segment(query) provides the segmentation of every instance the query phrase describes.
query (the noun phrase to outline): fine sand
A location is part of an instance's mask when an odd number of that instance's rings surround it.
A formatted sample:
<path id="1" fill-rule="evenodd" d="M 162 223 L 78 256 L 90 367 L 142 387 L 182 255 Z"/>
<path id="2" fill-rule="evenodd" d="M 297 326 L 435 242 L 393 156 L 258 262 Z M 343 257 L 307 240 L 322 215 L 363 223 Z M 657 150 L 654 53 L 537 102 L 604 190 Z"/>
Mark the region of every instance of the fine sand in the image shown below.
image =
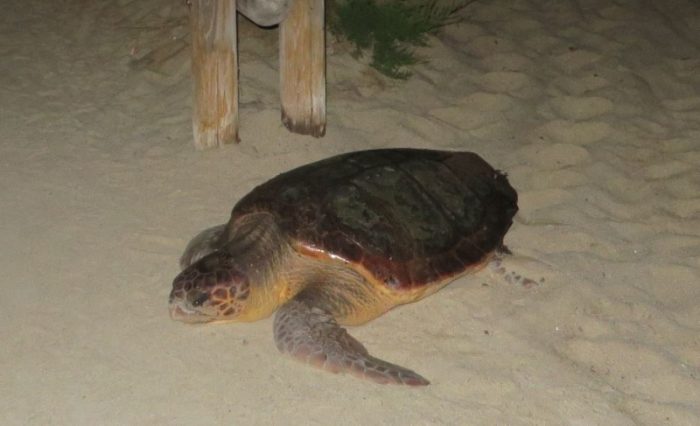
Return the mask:
<path id="1" fill-rule="evenodd" d="M 10 1 L 3 5 L 0 20 L 0 425 L 19 425 L 448 424 L 507 425 L 700 425 L 700 4 L 696 1 L 482 0 L 461 11 L 464 21 L 448 28 L 418 53 L 427 59 L 405 83 L 387 80 L 353 57 L 346 43 L 328 42 L 328 131 L 323 140 L 289 134 L 279 120 L 276 30 L 263 30 L 240 20 L 241 101 L 241 144 L 204 152 L 193 150 L 186 5 L 171 0 Z M 475 151 L 507 174 L 520 195 L 520 211 L 505 241 L 514 253 L 508 268 L 543 282 L 527 289 L 485 272 L 460 279 L 425 301 L 397 309 L 369 324 L 350 331 L 376 355 L 418 371 L 433 382 L 424 388 L 385 386 L 318 371 L 279 356 L 272 339 L 271 318 L 252 324 L 189 326 L 169 320 L 166 301 L 182 248 L 198 230 L 225 221 L 234 202 L 260 182 L 290 168 L 342 152 L 371 148 L 404 146 Z"/>

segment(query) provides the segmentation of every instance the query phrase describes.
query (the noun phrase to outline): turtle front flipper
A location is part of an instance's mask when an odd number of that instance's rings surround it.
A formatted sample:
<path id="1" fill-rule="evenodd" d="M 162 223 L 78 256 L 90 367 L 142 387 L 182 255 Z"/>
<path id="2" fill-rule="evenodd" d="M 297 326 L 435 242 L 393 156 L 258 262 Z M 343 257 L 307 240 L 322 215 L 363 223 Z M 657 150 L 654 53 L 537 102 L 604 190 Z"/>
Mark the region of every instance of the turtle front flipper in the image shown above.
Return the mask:
<path id="1" fill-rule="evenodd" d="M 362 344 L 346 332 L 329 312 L 314 305 L 313 295 L 306 291 L 303 296 L 294 298 L 278 309 L 274 322 L 274 337 L 277 348 L 282 352 L 310 365 L 335 373 L 348 373 L 383 384 L 428 385 L 429 381 L 413 371 L 384 361 L 371 356 Z"/>
<path id="2" fill-rule="evenodd" d="M 188 244 L 183 254 L 180 259 L 181 270 L 186 268 L 200 259 L 222 247 L 228 241 L 223 237 L 227 228 L 227 224 L 222 224 L 205 230 L 196 235 Z"/>

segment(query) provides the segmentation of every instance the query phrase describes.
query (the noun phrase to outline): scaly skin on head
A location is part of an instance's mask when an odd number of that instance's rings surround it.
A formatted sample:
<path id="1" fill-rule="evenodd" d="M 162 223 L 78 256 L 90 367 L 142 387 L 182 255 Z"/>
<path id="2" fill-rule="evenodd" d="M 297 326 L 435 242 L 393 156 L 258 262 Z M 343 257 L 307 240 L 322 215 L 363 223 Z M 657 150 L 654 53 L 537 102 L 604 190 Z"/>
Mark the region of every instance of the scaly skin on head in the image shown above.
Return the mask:
<path id="1" fill-rule="evenodd" d="M 250 295 L 250 285 L 247 275 L 237 267 L 235 259 L 224 252 L 218 251 L 208 255 L 186 268 L 175 278 L 169 301 L 171 318 L 187 322 L 194 323 L 232 320 L 240 316 L 244 310 Z"/>
<path id="2" fill-rule="evenodd" d="M 190 323 L 242 321 L 253 321 L 267 317 L 293 294 L 286 288 L 288 279 L 277 272 L 294 268 L 282 266 L 289 260 L 289 247 L 268 214 L 250 214 L 233 224 L 211 228 L 197 235 L 188 246 L 182 259 L 183 271 L 174 279 L 169 301 L 171 318 Z M 188 259 L 198 259 L 189 265 Z"/>

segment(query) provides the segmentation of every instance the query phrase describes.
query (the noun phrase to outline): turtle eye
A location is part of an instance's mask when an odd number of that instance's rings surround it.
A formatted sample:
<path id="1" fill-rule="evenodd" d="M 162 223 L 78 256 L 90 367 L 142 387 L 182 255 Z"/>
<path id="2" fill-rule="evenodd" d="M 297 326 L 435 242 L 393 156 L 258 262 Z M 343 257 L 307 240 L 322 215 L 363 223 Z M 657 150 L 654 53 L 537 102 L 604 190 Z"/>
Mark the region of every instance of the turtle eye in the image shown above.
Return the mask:
<path id="1" fill-rule="evenodd" d="M 202 305 L 207 301 L 209 297 L 207 293 L 201 293 L 201 294 L 192 300 L 191 303 L 192 306 L 198 307 Z"/>

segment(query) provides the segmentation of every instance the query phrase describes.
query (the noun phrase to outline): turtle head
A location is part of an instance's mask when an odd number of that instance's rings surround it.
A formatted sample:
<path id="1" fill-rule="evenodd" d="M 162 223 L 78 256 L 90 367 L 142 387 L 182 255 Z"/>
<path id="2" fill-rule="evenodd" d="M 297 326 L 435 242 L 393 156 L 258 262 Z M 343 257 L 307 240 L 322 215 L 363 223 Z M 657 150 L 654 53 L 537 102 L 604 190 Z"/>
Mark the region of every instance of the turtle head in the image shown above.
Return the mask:
<path id="1" fill-rule="evenodd" d="M 237 319 L 246 306 L 250 291 L 250 287 L 247 275 L 237 264 L 235 258 L 224 252 L 217 251 L 202 258 L 186 268 L 174 279 L 169 299 L 170 315 L 172 319 L 190 323 L 201 323 L 217 321 L 231 321 Z"/>

